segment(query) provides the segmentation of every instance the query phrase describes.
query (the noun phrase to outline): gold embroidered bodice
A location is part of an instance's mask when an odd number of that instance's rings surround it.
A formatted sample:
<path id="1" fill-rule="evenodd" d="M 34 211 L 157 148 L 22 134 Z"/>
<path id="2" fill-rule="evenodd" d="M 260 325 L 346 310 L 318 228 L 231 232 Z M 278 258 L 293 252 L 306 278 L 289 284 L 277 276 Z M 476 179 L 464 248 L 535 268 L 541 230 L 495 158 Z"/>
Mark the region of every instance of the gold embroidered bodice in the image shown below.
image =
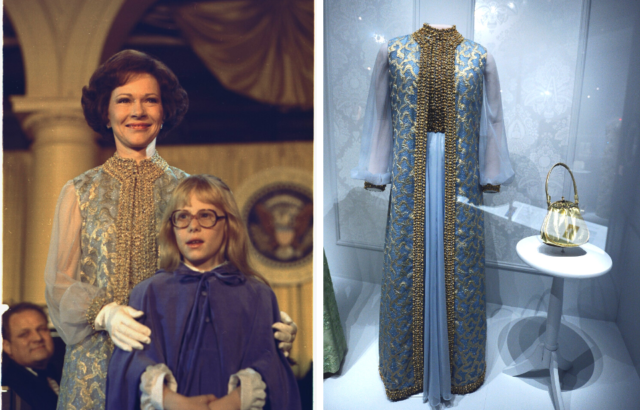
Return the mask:
<path id="1" fill-rule="evenodd" d="M 87 313 L 87 319 L 92 325 L 97 314 L 104 304 L 114 301 L 120 304 L 127 304 L 129 292 L 136 284 L 149 277 L 157 270 L 158 259 L 157 236 L 162 213 L 173 189 L 186 174 L 178 169 L 171 167 L 156 152 L 151 158 L 139 161 L 123 158 L 116 153 L 101 166 L 85 173 L 74 180 L 83 222 L 81 234 L 81 280 L 93 284 L 101 289 Z"/>

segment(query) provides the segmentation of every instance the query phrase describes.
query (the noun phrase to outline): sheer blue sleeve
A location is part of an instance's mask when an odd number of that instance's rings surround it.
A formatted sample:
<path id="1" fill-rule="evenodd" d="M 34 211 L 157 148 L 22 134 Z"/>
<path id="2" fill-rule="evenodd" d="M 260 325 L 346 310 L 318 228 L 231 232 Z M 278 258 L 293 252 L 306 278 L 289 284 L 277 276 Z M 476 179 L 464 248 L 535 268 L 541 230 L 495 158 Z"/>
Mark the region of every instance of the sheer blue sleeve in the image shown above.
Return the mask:
<path id="1" fill-rule="evenodd" d="M 78 343 L 95 332 L 87 318 L 87 312 L 94 300 L 106 294 L 106 289 L 81 280 L 80 258 L 82 257 L 81 242 L 82 217 L 73 181 L 68 181 L 63 187 L 56 206 L 55 215 L 53 220 L 49 251 L 44 275 L 45 283 L 45 295 L 51 319 L 57 331 L 68 346 Z"/>
<path id="2" fill-rule="evenodd" d="M 389 89 L 389 69 L 387 44 L 383 44 L 379 50 L 373 70 L 365 114 L 360 154 L 358 166 L 351 171 L 351 178 L 360 179 L 375 185 L 385 185 L 391 182 L 391 173 L 393 134 L 391 115 Z"/>
<path id="3" fill-rule="evenodd" d="M 484 98 L 481 116 L 479 143 L 480 183 L 484 192 L 498 192 L 501 185 L 510 183 L 515 175 L 509 157 L 502 107 L 500 84 L 496 64 L 493 56 L 487 53 L 484 77 Z"/>

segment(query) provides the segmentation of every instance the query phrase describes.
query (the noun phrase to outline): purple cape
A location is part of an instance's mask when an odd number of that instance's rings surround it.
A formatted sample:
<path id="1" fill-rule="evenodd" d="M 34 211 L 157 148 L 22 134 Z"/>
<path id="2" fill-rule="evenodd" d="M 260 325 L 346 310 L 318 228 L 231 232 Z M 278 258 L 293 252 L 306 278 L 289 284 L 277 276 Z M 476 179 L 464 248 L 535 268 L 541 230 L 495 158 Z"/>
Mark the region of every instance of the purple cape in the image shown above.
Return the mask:
<path id="1" fill-rule="evenodd" d="M 203 274 L 192 271 L 182 264 L 174 273 L 159 270 L 154 276 L 138 284 L 131 292 L 129 305 L 146 313 L 138 321 L 151 329 L 151 343 L 140 350 L 127 352 L 115 347 L 108 370 L 106 397 L 106 409 L 140 409 L 140 379 L 147 366 L 165 362 L 177 379 L 178 393 L 187 396 L 210 394 L 221 397 L 227 394 L 227 386 L 230 376 L 242 369 L 251 368 L 258 372 L 267 386 L 265 409 L 300 409 L 300 399 L 296 380 L 284 355 L 277 347 L 271 325 L 281 319 L 275 295 L 268 286 L 252 278 L 247 278 L 230 263 Z"/>

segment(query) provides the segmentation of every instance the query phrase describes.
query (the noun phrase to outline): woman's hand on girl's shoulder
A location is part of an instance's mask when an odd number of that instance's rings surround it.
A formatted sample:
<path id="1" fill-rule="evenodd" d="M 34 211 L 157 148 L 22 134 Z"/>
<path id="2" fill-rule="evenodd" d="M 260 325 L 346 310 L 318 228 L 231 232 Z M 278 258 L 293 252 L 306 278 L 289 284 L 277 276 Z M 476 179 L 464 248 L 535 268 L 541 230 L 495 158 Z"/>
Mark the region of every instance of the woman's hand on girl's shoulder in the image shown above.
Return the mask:
<path id="1" fill-rule="evenodd" d="M 288 314 L 283 311 L 280 312 L 282 322 L 278 322 L 272 325 L 272 328 L 277 331 L 274 334 L 275 339 L 280 342 L 278 346 L 284 353 L 285 357 L 289 357 L 292 346 L 297 334 L 297 326 L 289 316 Z"/>

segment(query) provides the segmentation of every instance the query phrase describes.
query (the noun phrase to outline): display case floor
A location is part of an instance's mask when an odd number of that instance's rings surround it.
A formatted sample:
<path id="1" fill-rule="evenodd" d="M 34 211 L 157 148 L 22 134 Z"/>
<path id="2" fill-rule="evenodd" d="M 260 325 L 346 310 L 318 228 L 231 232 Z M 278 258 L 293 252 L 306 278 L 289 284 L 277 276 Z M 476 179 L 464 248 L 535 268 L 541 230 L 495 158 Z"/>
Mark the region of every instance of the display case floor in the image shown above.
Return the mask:
<path id="1" fill-rule="evenodd" d="M 559 337 L 559 349 L 563 356 L 573 363 L 573 367 L 560 376 L 563 402 L 566 410 L 616 409 L 625 410 L 640 409 L 640 379 L 633 365 L 616 323 L 563 315 Z M 419 394 L 398 402 L 391 402 L 386 397 L 378 369 L 378 341 L 380 285 L 333 277 L 333 283 L 342 323 L 348 345 L 348 350 L 340 373 L 324 379 L 324 409 L 394 409 L 417 409 L 426 410 L 430 407 Z M 467 410 L 554 410 L 550 395 L 548 372 L 540 371 L 515 378 L 503 373 L 504 368 L 510 365 L 544 332 L 546 312 L 493 304 L 488 304 L 487 375 L 484 385 L 472 394 L 454 396 L 454 400 L 444 408 Z"/>

